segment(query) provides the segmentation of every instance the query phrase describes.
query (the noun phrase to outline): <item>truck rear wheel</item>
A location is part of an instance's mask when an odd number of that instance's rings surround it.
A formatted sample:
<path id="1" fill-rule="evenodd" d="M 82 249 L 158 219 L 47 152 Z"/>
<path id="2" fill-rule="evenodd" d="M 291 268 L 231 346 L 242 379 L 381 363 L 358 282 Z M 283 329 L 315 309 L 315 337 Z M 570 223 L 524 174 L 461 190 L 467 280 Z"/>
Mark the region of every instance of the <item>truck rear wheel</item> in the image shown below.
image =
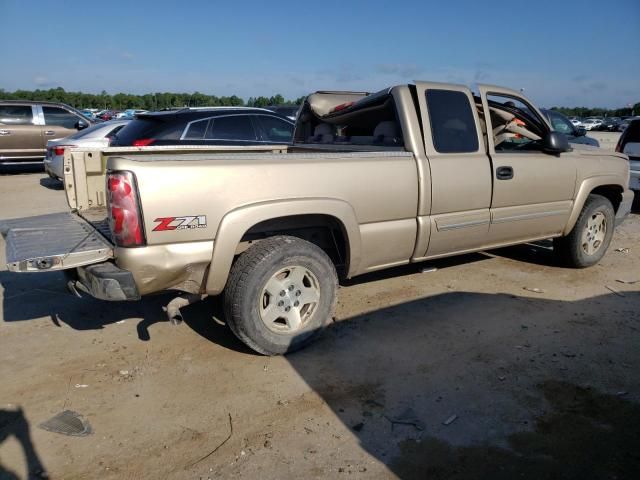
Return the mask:
<path id="1" fill-rule="evenodd" d="M 227 323 L 236 336 L 253 350 L 266 355 L 276 355 L 295 351 L 312 341 L 331 320 L 335 306 L 338 282 L 334 265 L 324 251 L 314 244 L 295 237 L 285 236 L 274 236 L 261 241 L 242 253 L 232 268 L 224 295 L 225 315 Z"/>
<path id="2" fill-rule="evenodd" d="M 600 195 L 592 194 L 587 199 L 574 227 L 567 236 L 554 239 L 554 250 L 560 261 L 572 267 L 583 268 L 591 266 L 599 262 L 606 252 L 613 236 L 615 224 L 615 214 L 612 204 L 607 198 Z"/>

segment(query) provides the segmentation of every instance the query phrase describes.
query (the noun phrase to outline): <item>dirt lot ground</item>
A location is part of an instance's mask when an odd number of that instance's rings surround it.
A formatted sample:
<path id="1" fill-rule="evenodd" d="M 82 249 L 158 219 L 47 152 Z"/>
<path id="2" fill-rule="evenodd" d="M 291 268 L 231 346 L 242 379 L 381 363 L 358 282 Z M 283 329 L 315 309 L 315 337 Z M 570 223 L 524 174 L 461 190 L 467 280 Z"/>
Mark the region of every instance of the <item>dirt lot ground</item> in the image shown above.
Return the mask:
<path id="1" fill-rule="evenodd" d="M 220 322 L 215 298 L 185 309 L 186 323 L 177 327 L 166 322 L 161 309 L 168 297 L 160 296 L 124 304 L 75 298 L 65 293 L 61 273 L 22 275 L 0 271 L 0 478 L 26 478 L 28 464 L 35 471 L 40 464 L 53 478 L 156 478 L 398 478 L 461 479 L 565 478 L 640 479 L 640 283 L 620 283 L 640 280 L 640 215 L 635 214 L 617 231 L 610 249 L 600 265 L 582 271 L 558 268 L 546 246 L 527 245 L 396 269 L 343 284 L 340 292 L 337 320 L 314 346 L 286 357 L 268 358 L 250 353 Z M 63 192 L 40 173 L 0 176 L 0 219 L 65 210 Z M 92 435 L 72 438 L 40 429 L 38 425 L 65 408 L 80 413 L 92 425 Z M 438 267 L 435 271 L 421 273 L 425 267 Z M 4 245 L 0 262 L 4 266 Z"/>

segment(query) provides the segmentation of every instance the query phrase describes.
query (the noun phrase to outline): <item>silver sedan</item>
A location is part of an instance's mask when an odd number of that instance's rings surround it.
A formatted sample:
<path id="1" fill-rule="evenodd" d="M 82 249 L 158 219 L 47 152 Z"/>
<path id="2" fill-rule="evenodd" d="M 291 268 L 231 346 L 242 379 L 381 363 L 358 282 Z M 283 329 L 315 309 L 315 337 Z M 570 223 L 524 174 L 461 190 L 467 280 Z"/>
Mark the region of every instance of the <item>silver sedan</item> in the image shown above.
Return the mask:
<path id="1" fill-rule="evenodd" d="M 67 137 L 48 141 L 44 163 L 45 171 L 53 178 L 63 179 L 63 161 L 65 150 L 72 147 L 108 147 L 113 136 L 131 120 L 129 119 L 119 119 L 101 123 L 87 128 Z"/>

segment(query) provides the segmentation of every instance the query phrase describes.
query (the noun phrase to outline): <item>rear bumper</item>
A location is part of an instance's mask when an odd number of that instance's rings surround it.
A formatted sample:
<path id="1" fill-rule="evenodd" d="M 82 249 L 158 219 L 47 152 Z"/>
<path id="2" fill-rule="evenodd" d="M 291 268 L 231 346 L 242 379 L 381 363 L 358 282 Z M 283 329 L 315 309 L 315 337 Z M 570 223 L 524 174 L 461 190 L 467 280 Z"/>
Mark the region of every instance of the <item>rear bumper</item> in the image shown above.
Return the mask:
<path id="1" fill-rule="evenodd" d="M 634 198 L 634 192 L 631 190 L 625 190 L 622 195 L 622 200 L 616 213 L 615 222 L 616 227 L 620 225 L 626 218 L 629 214 L 631 210 L 632 205 Z"/>
<path id="2" fill-rule="evenodd" d="M 74 290 L 79 290 L 88 294 L 98 299 L 110 301 L 132 301 L 139 300 L 141 296 L 138 290 L 133 276 L 131 272 L 119 268 L 110 262 L 104 262 L 102 263 L 76 268 L 77 279 L 71 280 L 69 286 Z"/>

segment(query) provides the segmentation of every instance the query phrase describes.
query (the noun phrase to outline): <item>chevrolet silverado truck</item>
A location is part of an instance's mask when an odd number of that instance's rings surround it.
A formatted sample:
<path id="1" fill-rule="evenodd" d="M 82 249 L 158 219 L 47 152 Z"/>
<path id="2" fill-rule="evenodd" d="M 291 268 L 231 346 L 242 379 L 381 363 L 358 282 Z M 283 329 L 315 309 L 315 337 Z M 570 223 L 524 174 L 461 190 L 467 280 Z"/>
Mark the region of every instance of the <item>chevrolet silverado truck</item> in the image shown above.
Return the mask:
<path id="1" fill-rule="evenodd" d="M 144 295 L 170 290 L 177 294 L 165 308 L 171 321 L 181 321 L 181 307 L 210 295 L 224 295 L 225 322 L 244 344 L 265 355 L 282 354 L 309 344 L 332 318 L 339 279 L 415 262 L 544 239 L 554 238 L 554 251 L 568 267 L 589 267 L 600 260 L 609 246 L 616 225 L 629 213 L 633 195 L 629 188 L 629 160 L 624 154 L 568 144 L 566 136 L 553 130 L 543 114 L 518 91 L 483 84 L 475 94 L 466 86 L 425 82 L 390 87 L 377 93 L 319 91 L 307 97 L 298 114 L 292 145 L 260 145 L 248 147 L 115 147 L 103 149 L 70 149 L 64 153 L 64 177 L 70 212 L 4 221 L 0 228 L 6 239 L 8 270 L 19 272 L 66 271 L 70 290 L 105 300 L 138 300 Z M 205 133 L 215 118 L 200 118 L 184 128 Z"/>

